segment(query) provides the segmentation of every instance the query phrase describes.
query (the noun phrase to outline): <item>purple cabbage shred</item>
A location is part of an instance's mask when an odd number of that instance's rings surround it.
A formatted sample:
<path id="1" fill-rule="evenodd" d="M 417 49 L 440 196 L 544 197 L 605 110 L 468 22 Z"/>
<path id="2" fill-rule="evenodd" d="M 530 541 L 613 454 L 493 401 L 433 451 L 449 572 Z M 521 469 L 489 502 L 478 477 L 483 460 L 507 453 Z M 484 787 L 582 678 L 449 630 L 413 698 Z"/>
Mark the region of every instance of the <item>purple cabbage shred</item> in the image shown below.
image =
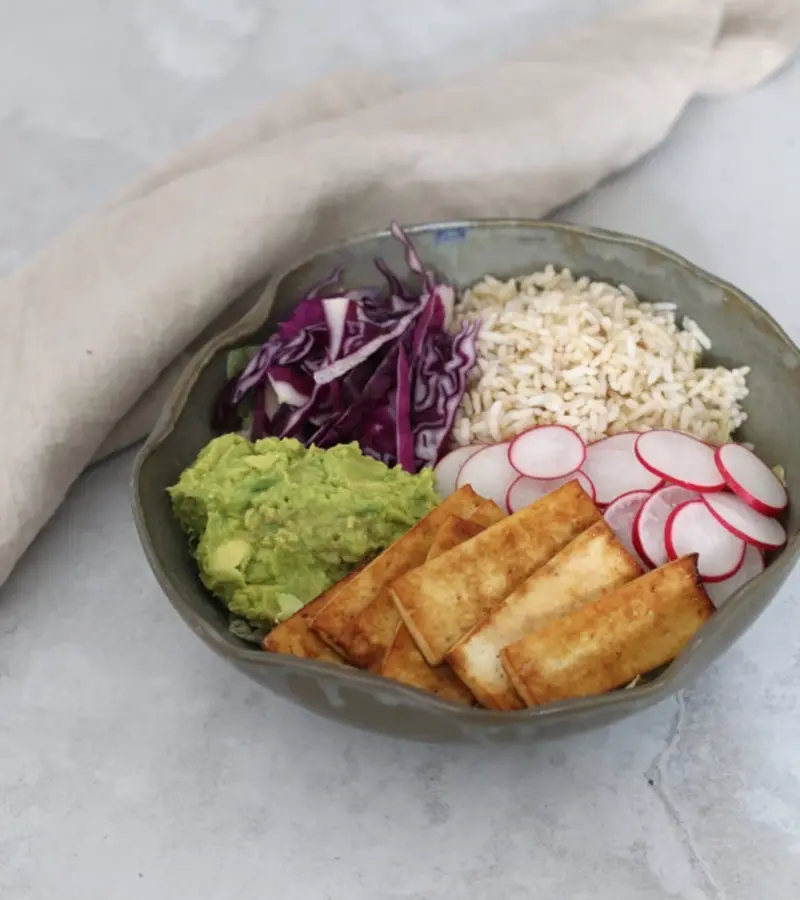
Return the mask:
<path id="1" fill-rule="evenodd" d="M 374 262 L 389 292 L 374 288 L 340 291 L 344 271 L 338 268 L 304 295 L 292 314 L 254 354 L 242 371 L 227 382 L 215 402 L 212 425 L 220 432 L 238 430 L 247 416 L 252 440 L 267 436 L 290 437 L 323 447 L 356 440 L 364 453 L 412 472 L 434 465 L 446 450 L 457 410 L 466 390 L 469 374 L 476 362 L 476 342 L 480 322 L 465 322 L 456 333 L 448 328 L 455 298 L 454 288 L 440 281 L 424 264 L 400 226 L 392 222 L 391 233 L 404 245 L 406 265 L 419 284 L 411 289 L 379 258 Z"/>

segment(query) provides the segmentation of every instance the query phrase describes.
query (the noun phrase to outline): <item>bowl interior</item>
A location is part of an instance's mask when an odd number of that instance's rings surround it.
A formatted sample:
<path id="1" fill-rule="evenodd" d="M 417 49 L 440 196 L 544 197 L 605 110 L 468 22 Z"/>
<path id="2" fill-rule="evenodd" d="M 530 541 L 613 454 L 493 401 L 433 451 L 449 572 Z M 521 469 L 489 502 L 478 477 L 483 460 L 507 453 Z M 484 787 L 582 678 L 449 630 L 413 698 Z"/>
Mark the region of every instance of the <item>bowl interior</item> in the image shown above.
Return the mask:
<path id="1" fill-rule="evenodd" d="M 751 365 L 746 423 L 736 438 L 754 443 L 760 456 L 771 465 L 782 464 L 786 469 L 790 493 L 800 497 L 800 466 L 795 465 L 800 439 L 800 353 L 771 317 L 741 292 L 663 249 L 634 238 L 557 223 L 535 222 L 481 222 L 422 226 L 408 230 L 423 260 L 460 289 L 489 273 L 501 279 L 528 273 L 550 264 L 596 279 L 630 286 L 642 300 L 677 302 L 680 314 L 692 317 L 714 341 L 706 361 L 728 367 Z M 501 728 L 538 716 L 539 711 L 508 715 L 461 709 L 423 697 L 417 691 L 385 683 L 359 672 L 342 676 L 316 664 L 256 651 L 228 632 L 226 615 L 200 584 L 183 535 L 172 516 L 166 490 L 214 435 L 209 425 L 214 398 L 225 378 L 226 349 L 265 338 L 305 292 L 338 265 L 345 267 L 344 286 L 350 288 L 381 283 L 372 259 L 382 256 L 396 272 L 405 271 L 402 247 L 385 232 L 352 241 L 314 256 L 274 282 L 274 303 L 264 321 L 246 333 L 234 329 L 195 359 L 139 458 L 134 479 L 134 505 L 144 546 L 156 575 L 180 614 L 206 642 L 244 667 L 259 667 L 258 680 L 271 681 L 264 667 L 302 672 L 314 680 L 345 678 L 362 690 L 393 698 L 392 703 L 448 712 L 459 719 Z M 711 620 L 685 652 L 652 684 L 614 700 L 614 695 L 560 705 L 556 721 L 582 709 L 607 709 L 607 719 L 620 715 L 619 705 L 633 709 L 681 686 L 708 665 L 754 621 L 787 577 L 797 553 L 798 510 L 792 507 L 789 514 L 790 543 L 760 578 L 746 587 Z M 339 716 L 334 708 L 317 710 Z"/>

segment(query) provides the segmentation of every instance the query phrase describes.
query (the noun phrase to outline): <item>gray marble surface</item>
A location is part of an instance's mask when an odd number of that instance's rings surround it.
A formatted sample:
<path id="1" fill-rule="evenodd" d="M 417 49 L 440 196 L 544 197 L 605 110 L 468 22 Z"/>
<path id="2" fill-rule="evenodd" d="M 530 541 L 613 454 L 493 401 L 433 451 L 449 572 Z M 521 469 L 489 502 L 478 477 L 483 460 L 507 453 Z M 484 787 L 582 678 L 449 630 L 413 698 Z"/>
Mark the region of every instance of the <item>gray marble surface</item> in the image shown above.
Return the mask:
<path id="1" fill-rule="evenodd" d="M 800 585 L 796 578 L 745 638 L 691 689 L 632 720 L 573 739 L 510 750 L 412 745 L 358 733 L 312 717 L 263 691 L 228 669 L 189 634 L 164 602 L 139 550 L 128 506 L 129 452 L 87 473 L 0 594 L 0 899 L 5 900 L 170 900 L 181 897 L 215 900 L 254 895 L 296 900 L 512 900 L 533 897 L 543 900 L 790 900 L 800 892 Z M 607 4 L 468 0 L 340 0 L 101 0 L 0 0 L 0 268 L 7 269 L 114 188 L 190 138 L 269 95 L 334 68 L 346 57 L 416 80 L 499 56 L 528 36 Z M 751 291 L 800 339 L 797 268 L 800 211 L 800 66 L 794 66 L 769 85 L 745 96 L 693 104 L 667 145 L 565 212 L 572 219 L 632 231 L 663 242 Z"/>

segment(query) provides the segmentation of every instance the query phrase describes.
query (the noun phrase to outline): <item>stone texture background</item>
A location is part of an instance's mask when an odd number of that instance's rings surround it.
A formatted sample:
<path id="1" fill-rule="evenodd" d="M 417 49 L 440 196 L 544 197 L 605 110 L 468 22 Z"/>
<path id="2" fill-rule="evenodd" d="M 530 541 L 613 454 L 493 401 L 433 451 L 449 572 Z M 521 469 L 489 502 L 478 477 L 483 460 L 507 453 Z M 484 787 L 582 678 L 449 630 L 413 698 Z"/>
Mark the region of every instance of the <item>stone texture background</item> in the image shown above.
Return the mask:
<path id="1" fill-rule="evenodd" d="M 257 893 L 292 900 L 515 900 L 534 896 L 542 900 L 787 900 L 800 890 L 800 586 L 795 579 L 750 633 L 692 689 L 635 719 L 578 738 L 511 750 L 401 744 L 320 721 L 264 692 L 227 668 L 190 635 L 162 599 L 137 544 L 128 504 L 129 453 L 90 471 L 0 594 L 0 896 L 9 900 L 163 900 L 179 896 L 216 900 Z M 80 214 L 181 144 L 272 95 L 346 64 L 363 62 L 409 83 L 496 60 L 551 28 L 611 4 L 592 2 L 449 0 L 134 0 L 0 0 L 0 271 L 7 270 Z M 735 98 L 694 103 L 671 140 L 643 163 L 562 213 L 575 220 L 639 233 L 667 244 L 750 291 L 800 339 L 800 307 L 796 301 L 796 239 L 800 229 L 800 64 L 759 90 Z"/>

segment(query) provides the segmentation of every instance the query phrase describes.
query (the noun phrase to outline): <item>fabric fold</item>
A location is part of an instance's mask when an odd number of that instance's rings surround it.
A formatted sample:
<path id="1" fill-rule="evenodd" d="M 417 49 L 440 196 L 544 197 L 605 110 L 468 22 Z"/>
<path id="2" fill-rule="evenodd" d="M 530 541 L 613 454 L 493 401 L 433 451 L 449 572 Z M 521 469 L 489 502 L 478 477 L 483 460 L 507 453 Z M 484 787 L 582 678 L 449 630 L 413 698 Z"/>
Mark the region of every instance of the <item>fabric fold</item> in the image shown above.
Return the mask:
<path id="1" fill-rule="evenodd" d="M 642 0 L 594 22 L 540 43 L 524 56 L 449 83 L 404 92 L 370 74 L 346 73 L 301 91 L 197 143 L 117 196 L 104 208 L 81 221 L 0 284 L 0 385 L 13 439 L 0 447 L 0 583 L 90 460 L 144 436 L 185 358 L 203 341 L 243 313 L 243 293 L 296 256 L 339 239 L 386 225 L 390 217 L 406 223 L 445 218 L 492 216 L 540 216 L 591 188 L 601 179 L 633 163 L 665 138 L 690 99 L 701 91 L 738 90 L 758 82 L 785 62 L 799 38 L 794 4 L 777 0 L 725 3 L 721 0 Z M 758 44 L 758 64 L 747 58 Z"/>

